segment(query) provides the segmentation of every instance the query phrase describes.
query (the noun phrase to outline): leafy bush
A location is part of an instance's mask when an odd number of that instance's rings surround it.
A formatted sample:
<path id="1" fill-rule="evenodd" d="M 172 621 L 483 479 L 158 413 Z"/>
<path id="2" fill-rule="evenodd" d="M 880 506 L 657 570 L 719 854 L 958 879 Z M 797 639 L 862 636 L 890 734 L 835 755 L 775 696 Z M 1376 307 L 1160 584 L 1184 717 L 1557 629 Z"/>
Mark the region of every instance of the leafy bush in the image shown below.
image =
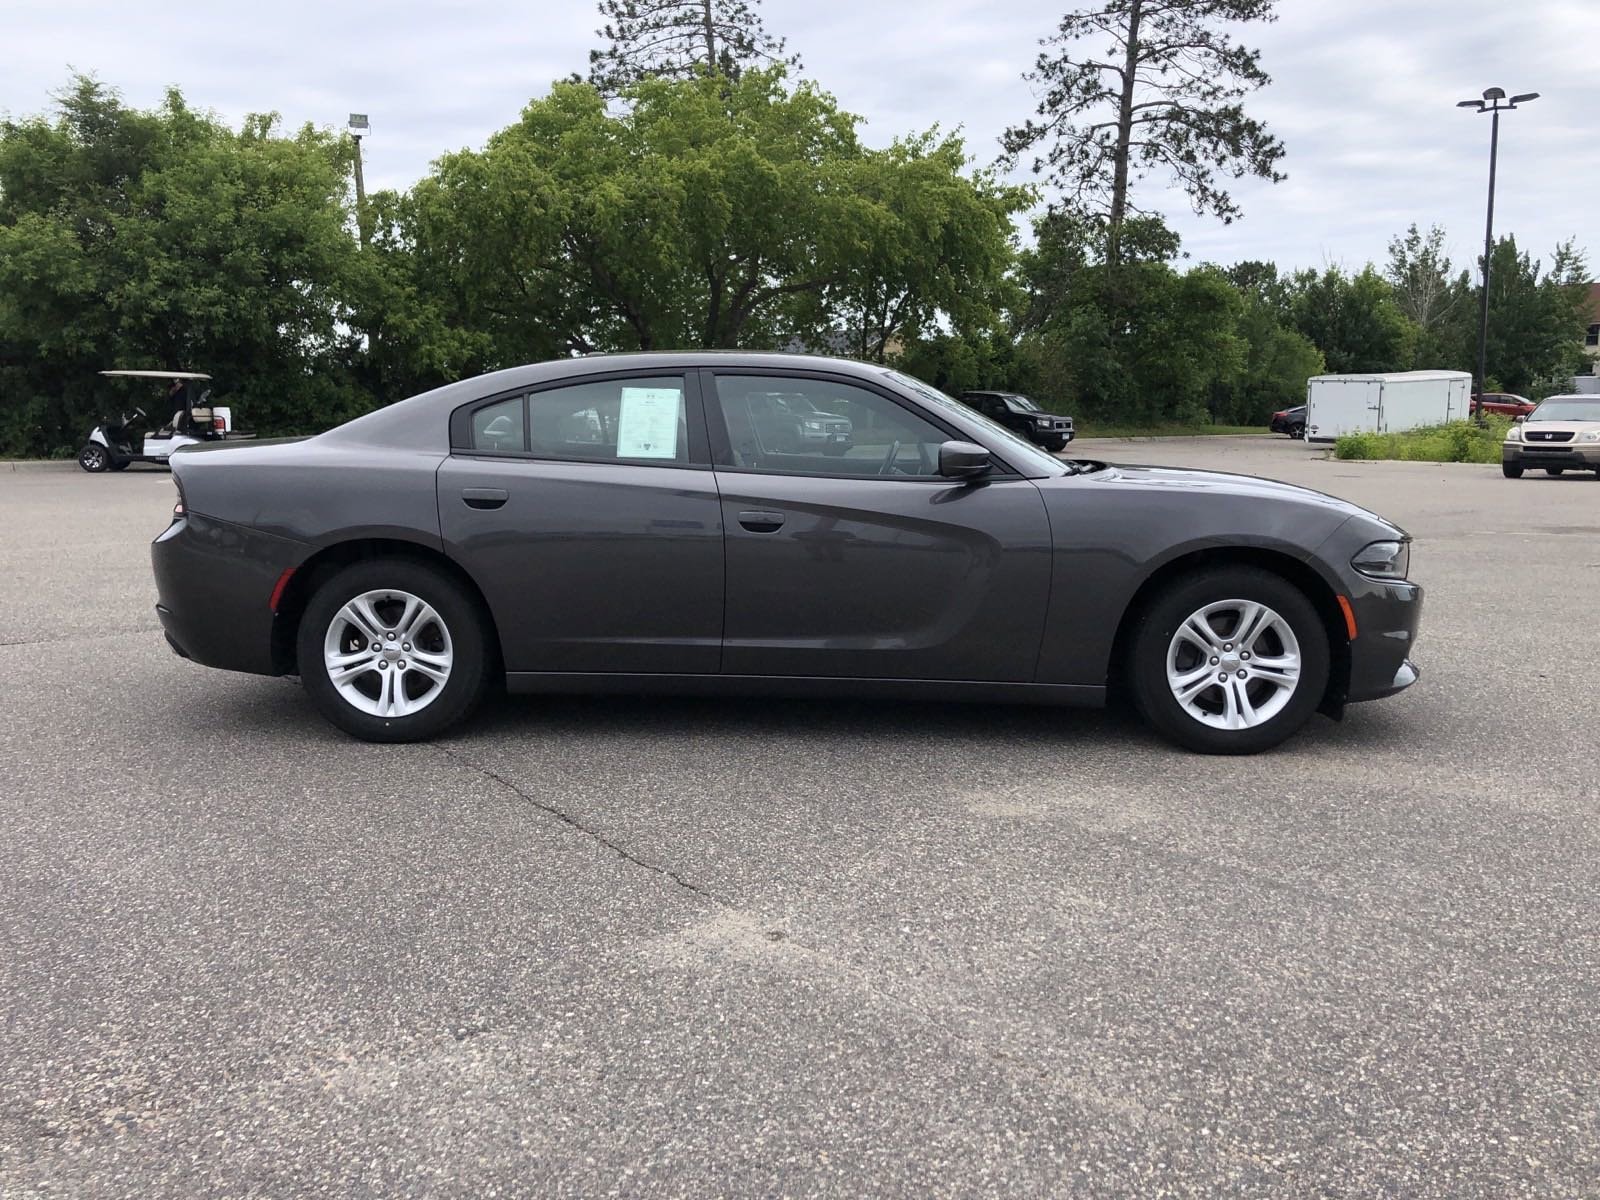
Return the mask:
<path id="1" fill-rule="evenodd" d="M 1511 424 L 1509 419 L 1491 414 L 1483 427 L 1471 421 L 1459 421 L 1440 426 L 1387 434 L 1361 433 L 1346 435 L 1337 440 L 1334 453 L 1336 458 L 1346 460 L 1394 460 L 1440 462 L 1495 463 L 1501 460 L 1501 444 Z"/>

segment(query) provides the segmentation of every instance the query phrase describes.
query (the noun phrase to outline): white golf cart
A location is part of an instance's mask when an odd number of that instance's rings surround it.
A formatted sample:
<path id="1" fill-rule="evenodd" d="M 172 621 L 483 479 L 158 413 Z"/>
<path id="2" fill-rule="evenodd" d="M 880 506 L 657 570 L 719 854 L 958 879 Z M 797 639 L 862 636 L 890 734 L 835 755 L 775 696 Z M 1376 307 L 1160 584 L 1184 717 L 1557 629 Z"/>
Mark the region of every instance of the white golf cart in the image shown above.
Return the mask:
<path id="1" fill-rule="evenodd" d="M 153 419 L 143 407 L 135 407 L 114 418 L 104 416 L 78 454 L 78 464 L 87 472 L 121 471 L 133 462 L 167 463 L 172 453 L 183 446 L 229 438 L 246 438 L 255 436 L 233 431 L 231 408 L 210 404 L 210 390 L 202 386 L 212 378 L 202 373 L 150 370 L 107 370 L 99 373 L 105 377 L 145 379 L 167 383 L 166 396 L 149 404 L 157 413 Z"/>

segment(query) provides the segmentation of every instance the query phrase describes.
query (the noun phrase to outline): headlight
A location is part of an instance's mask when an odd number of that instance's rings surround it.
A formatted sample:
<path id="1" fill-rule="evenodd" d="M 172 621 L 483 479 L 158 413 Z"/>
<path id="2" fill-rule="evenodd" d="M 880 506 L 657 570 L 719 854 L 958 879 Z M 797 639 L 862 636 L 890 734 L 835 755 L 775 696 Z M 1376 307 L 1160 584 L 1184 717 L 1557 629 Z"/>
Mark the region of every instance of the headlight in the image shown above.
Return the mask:
<path id="1" fill-rule="evenodd" d="M 1393 541 L 1378 541 L 1368 545 L 1351 558 L 1351 566 L 1360 573 L 1371 578 L 1387 580 L 1402 580 L 1406 578 L 1409 570 L 1409 542 Z"/>
<path id="2" fill-rule="evenodd" d="M 825 429 L 823 422 L 816 420 L 807 420 L 803 422 L 804 429 L 809 432 L 821 432 Z"/>
<path id="3" fill-rule="evenodd" d="M 1514 424 L 1507 433 L 1505 441 L 1510 442 L 1522 442 L 1522 429 L 1520 424 Z"/>
<path id="4" fill-rule="evenodd" d="M 1600 442 L 1600 431 L 1592 431 L 1590 432 L 1585 432 L 1580 435 L 1579 440 L 1583 442 Z"/>

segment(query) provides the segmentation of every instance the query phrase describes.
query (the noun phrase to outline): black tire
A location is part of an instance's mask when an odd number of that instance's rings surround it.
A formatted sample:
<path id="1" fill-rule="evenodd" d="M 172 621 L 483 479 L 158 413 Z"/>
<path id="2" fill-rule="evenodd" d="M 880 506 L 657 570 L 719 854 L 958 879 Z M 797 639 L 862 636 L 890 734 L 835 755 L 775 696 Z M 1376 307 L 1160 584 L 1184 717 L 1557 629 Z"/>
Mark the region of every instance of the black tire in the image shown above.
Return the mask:
<path id="1" fill-rule="evenodd" d="M 1518 479 L 1522 477 L 1524 469 L 1519 465 L 1503 462 L 1502 467 L 1503 477 L 1510 479 Z"/>
<path id="2" fill-rule="evenodd" d="M 1553 477 L 1558 477 L 1564 474 L 1566 468 L 1556 467 L 1548 467 L 1544 468 L 1546 475 Z"/>
<path id="3" fill-rule="evenodd" d="M 1051 453 L 1058 453 L 1066 448 L 1067 443 L 1066 439 L 1057 437 L 1058 438 L 1047 438 L 1040 440 L 1037 444 L 1043 449 Z"/>
<path id="4" fill-rule="evenodd" d="M 78 465 L 85 471 L 91 473 L 103 473 L 112 468 L 113 457 L 106 448 L 95 443 L 87 443 L 80 451 L 77 457 Z"/>
<path id="5" fill-rule="evenodd" d="M 387 743 L 424 741 L 466 717 L 483 699 L 498 660 L 494 654 L 489 623 L 474 597 L 441 569 L 406 559 L 378 559 L 353 564 L 338 571 L 318 587 L 301 616 L 297 639 L 297 659 L 303 686 L 322 715 L 338 728 L 362 740 Z M 343 696 L 330 678 L 323 647 L 336 614 L 350 601 L 367 593 L 391 589 L 412 594 L 433 608 L 448 635 L 452 661 L 445 681 L 431 700 L 414 713 L 401 716 L 381 716 L 364 711 Z"/>
<path id="6" fill-rule="evenodd" d="M 127 469 L 131 464 L 131 460 L 124 458 L 114 458 L 110 465 L 110 470 L 114 471 L 122 471 Z"/>
<path id="7" fill-rule="evenodd" d="M 1142 715 L 1164 737 L 1187 749 L 1208 754 L 1254 754 L 1277 746 L 1305 725 L 1322 702 L 1332 668 L 1328 632 L 1311 601 L 1298 587 L 1276 574 L 1255 567 L 1220 567 L 1197 571 L 1171 582 L 1145 608 L 1138 621 L 1127 667 L 1134 701 Z M 1181 624 L 1208 605 L 1231 600 L 1249 601 L 1267 606 L 1283 619 L 1299 646 L 1301 669 L 1298 681 L 1280 710 L 1260 724 L 1242 729 L 1220 729 L 1192 715 L 1179 702 L 1167 680 L 1167 655 Z M 1271 690 L 1255 680 L 1246 685 L 1262 703 Z"/>
<path id="8" fill-rule="evenodd" d="M 1291 439 L 1298 440 L 1303 440 L 1305 436 L 1305 424 L 1294 424 L 1289 427 L 1288 433 Z"/>

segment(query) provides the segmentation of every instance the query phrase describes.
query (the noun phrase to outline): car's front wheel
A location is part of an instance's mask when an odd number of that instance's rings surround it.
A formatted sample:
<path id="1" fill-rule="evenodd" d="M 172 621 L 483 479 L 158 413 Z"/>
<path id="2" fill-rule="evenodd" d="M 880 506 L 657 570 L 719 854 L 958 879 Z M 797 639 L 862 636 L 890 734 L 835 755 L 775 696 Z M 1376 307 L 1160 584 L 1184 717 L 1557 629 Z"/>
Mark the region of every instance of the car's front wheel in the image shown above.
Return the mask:
<path id="1" fill-rule="evenodd" d="M 1505 462 L 1502 465 L 1503 477 L 1510 479 L 1518 479 L 1522 477 L 1524 469 L 1520 466 Z"/>
<path id="2" fill-rule="evenodd" d="M 430 738 L 466 716 L 480 701 L 488 684 L 491 658 L 487 624 L 473 598 L 450 576 L 428 565 L 400 558 L 355 563 L 338 571 L 317 588 L 301 617 L 297 642 L 298 667 L 307 692 L 323 715 L 340 729 L 366 741 L 407 742 Z"/>
<path id="3" fill-rule="evenodd" d="M 1146 720 L 1167 738 L 1191 750 L 1215 754 L 1249 754 L 1273 748 L 1301 728 L 1319 707 L 1329 679 L 1331 657 L 1327 631 L 1311 602 L 1299 588 L 1272 572 L 1250 567 L 1221 567 L 1192 573 L 1168 585 L 1144 611 L 1130 649 L 1133 698 Z"/>
<path id="4" fill-rule="evenodd" d="M 110 469 L 113 461 L 109 451 L 104 447 L 94 443 L 88 443 L 81 449 L 77 458 L 78 463 L 84 471 L 92 473 L 101 473 Z"/>

